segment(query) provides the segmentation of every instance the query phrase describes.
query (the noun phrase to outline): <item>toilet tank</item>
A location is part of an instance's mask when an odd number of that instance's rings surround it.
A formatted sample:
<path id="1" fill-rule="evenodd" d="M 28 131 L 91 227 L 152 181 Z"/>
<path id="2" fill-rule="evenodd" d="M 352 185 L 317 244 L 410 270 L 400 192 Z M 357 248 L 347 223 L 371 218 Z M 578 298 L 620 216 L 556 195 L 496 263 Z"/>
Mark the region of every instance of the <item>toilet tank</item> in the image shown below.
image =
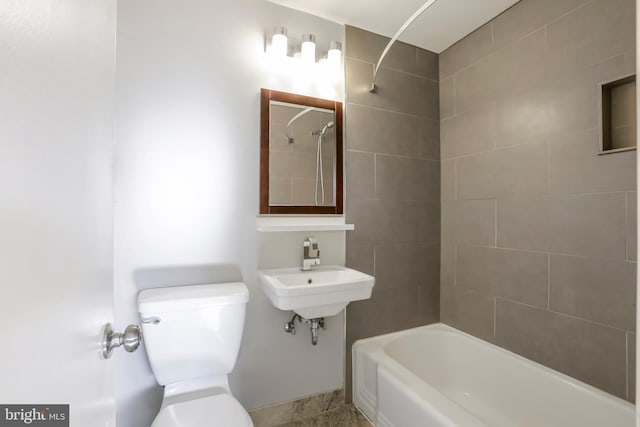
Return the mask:
<path id="1" fill-rule="evenodd" d="M 225 375 L 232 371 L 236 363 L 244 325 L 246 305 L 249 295 L 246 285 L 242 282 L 196 285 L 141 290 L 138 296 L 138 309 L 142 324 L 143 340 L 151 367 L 158 383 L 164 385 L 205 377 Z"/>

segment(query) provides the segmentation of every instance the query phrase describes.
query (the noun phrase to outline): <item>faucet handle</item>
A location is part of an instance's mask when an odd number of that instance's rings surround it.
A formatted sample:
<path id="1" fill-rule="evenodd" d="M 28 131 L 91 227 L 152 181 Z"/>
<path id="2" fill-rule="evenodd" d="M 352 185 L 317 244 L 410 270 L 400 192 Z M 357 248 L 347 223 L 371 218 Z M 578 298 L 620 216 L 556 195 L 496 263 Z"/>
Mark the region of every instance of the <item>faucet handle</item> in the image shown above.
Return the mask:
<path id="1" fill-rule="evenodd" d="M 310 258 L 318 258 L 320 254 L 320 253 L 317 241 L 316 241 L 315 237 L 308 237 L 304 239 L 303 245 L 305 249 L 305 255 L 309 257 Z"/>

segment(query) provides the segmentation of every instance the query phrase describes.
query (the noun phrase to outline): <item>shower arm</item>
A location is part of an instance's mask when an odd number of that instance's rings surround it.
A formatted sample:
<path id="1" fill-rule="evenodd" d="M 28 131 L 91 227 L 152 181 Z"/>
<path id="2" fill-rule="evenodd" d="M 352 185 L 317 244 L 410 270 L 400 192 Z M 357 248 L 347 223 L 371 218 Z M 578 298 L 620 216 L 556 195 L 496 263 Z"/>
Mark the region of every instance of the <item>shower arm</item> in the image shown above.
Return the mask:
<path id="1" fill-rule="evenodd" d="M 377 93 L 377 87 L 375 83 L 377 75 L 383 60 L 390 49 L 395 42 L 406 29 L 424 12 L 438 0 L 427 0 L 400 28 L 391 39 L 383 51 L 376 65 L 374 70 L 372 82 L 370 87 L 369 92 L 373 93 Z"/>

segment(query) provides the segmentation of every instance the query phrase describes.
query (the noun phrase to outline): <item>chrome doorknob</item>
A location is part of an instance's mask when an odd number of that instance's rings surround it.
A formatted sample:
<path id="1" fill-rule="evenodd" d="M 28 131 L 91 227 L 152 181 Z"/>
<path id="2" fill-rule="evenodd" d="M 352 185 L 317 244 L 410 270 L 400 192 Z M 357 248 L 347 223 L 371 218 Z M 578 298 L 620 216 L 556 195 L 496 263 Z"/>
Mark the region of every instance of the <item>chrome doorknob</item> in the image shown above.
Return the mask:
<path id="1" fill-rule="evenodd" d="M 137 325 L 128 325 L 123 333 L 117 333 L 113 331 L 112 325 L 109 323 L 104 326 L 102 343 L 101 344 L 102 356 L 106 359 L 111 357 L 113 349 L 122 346 L 126 352 L 131 352 L 136 351 L 142 341 L 141 328 Z"/>

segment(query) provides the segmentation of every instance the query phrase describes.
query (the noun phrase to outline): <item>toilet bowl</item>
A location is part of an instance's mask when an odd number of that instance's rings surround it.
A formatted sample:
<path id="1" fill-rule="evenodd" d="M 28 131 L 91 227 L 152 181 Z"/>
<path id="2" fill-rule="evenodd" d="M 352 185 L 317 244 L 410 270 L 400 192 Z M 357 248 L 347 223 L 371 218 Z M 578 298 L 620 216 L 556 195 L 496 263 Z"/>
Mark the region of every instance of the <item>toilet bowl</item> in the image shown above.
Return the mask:
<path id="1" fill-rule="evenodd" d="M 145 346 L 150 364 L 156 380 L 164 387 L 164 394 L 161 408 L 151 427 L 253 427 L 252 422 L 247 412 L 230 392 L 227 375 L 234 369 L 240 347 L 248 297 L 248 289 L 242 282 L 160 288 L 143 290 L 138 294 L 138 310 L 140 315 Z"/>

